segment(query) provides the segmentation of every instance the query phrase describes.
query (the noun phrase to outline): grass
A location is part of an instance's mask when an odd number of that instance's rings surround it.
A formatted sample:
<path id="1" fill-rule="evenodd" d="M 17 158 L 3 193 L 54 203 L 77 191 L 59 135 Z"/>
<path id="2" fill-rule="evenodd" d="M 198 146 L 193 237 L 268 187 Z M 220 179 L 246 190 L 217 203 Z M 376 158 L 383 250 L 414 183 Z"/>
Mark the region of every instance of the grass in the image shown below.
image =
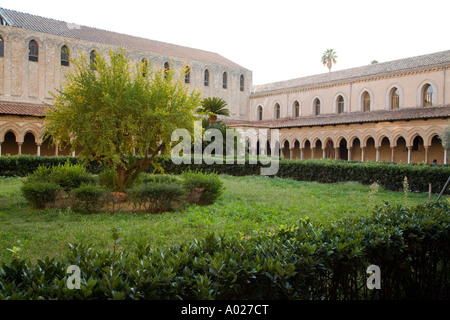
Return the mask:
<path id="1" fill-rule="evenodd" d="M 291 225 L 297 223 L 299 219 L 308 217 L 312 220 L 325 224 L 337 219 L 370 214 L 375 206 L 388 202 L 392 204 L 413 205 L 428 201 L 428 193 L 409 193 L 406 198 L 404 193 L 387 191 L 380 187 L 376 193 L 374 188 L 356 183 L 323 184 L 257 176 L 243 177 L 220 176 L 226 190 L 215 204 L 207 207 L 191 206 L 179 211 L 157 215 L 137 213 L 121 212 L 114 214 L 80 214 L 67 209 L 63 210 L 50 209 L 41 211 L 32 209 L 19 192 L 23 178 L 0 178 L 0 263 L 11 260 L 11 252 L 7 250 L 15 246 L 21 248 L 19 255 L 33 261 L 47 257 L 58 257 L 66 254 L 69 243 L 83 243 L 95 249 L 112 249 L 111 229 L 121 228 L 121 236 L 124 240 L 117 246 L 120 251 L 132 250 L 139 243 L 161 248 L 190 241 L 196 238 L 201 238 L 212 232 L 218 235 L 225 233 L 237 236 L 249 236 L 256 230 L 273 230 L 283 225 Z"/>

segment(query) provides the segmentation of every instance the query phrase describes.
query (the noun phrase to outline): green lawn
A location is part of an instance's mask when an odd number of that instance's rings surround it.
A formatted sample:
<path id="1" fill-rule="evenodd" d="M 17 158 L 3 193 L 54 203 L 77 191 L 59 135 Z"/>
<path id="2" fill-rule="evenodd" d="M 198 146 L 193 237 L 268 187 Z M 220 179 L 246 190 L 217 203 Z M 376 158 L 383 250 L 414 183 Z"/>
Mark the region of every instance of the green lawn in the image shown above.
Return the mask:
<path id="1" fill-rule="evenodd" d="M 159 248 L 203 237 L 211 232 L 245 236 L 249 235 L 255 230 L 273 230 L 283 225 L 292 225 L 302 218 L 308 217 L 312 220 L 324 223 L 352 216 L 369 214 L 376 205 L 381 205 L 386 201 L 393 204 L 412 205 L 429 200 L 426 193 L 409 193 L 406 198 L 404 193 L 387 191 L 380 188 L 375 195 L 370 187 L 356 183 L 322 184 L 256 176 L 250 177 L 241 177 L 221 176 L 225 189 L 224 193 L 214 205 L 206 207 L 191 206 L 185 210 L 157 215 L 137 213 L 95 214 L 82 214 L 67 210 L 33 210 L 21 195 L 20 188 L 23 180 L 19 178 L 0 178 L 0 263 L 10 260 L 11 254 L 7 249 L 16 246 L 21 248 L 20 256 L 32 260 L 65 255 L 69 243 L 83 243 L 97 249 L 112 249 L 111 228 L 122 228 L 123 241 L 119 245 L 120 250 L 132 249 L 137 243 L 148 244 Z"/>

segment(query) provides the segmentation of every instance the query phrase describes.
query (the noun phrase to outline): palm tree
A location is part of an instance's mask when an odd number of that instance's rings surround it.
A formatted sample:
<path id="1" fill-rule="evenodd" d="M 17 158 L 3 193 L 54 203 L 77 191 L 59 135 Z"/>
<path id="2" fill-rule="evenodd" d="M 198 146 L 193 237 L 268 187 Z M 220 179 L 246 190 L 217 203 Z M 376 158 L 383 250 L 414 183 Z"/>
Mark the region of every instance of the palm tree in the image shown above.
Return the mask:
<path id="1" fill-rule="evenodd" d="M 326 64 L 327 68 L 328 66 L 329 72 L 331 72 L 331 68 L 334 63 L 335 65 L 337 61 L 335 60 L 338 58 L 334 49 L 327 49 L 324 53 L 322 57 L 322 62 L 325 67 Z"/>
<path id="2" fill-rule="evenodd" d="M 213 126 L 217 121 L 217 116 L 220 115 L 226 116 L 230 116 L 229 110 L 225 107 L 227 106 L 227 102 L 220 98 L 214 97 L 210 97 L 203 99 L 201 107 L 197 110 L 197 112 L 205 114 L 209 116 L 209 127 Z"/>

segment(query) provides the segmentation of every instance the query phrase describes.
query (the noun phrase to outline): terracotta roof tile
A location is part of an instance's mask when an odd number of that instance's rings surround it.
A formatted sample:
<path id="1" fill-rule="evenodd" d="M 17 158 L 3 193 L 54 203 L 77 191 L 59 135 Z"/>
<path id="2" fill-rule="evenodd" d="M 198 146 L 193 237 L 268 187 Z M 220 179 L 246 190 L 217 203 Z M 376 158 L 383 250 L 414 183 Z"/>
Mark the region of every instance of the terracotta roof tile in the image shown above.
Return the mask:
<path id="1" fill-rule="evenodd" d="M 36 116 L 41 117 L 45 115 L 45 111 L 48 106 L 44 105 L 35 104 L 27 103 L 12 102 L 4 101 L 0 101 L 0 115 L 9 115 L 32 116 Z"/>
<path id="2" fill-rule="evenodd" d="M 407 108 L 389 111 L 384 110 L 380 111 L 366 112 L 356 112 L 340 114 L 333 114 L 295 118 L 261 121 L 245 121 L 223 120 L 228 126 L 239 127 L 250 127 L 282 128 L 305 127 L 317 126 L 336 125 L 360 123 L 378 122 L 410 120 L 438 118 L 450 118 L 450 105 L 444 106 L 439 106 L 416 108 Z"/>
<path id="3" fill-rule="evenodd" d="M 147 39 L 84 26 L 80 26 L 76 28 L 66 22 L 56 20 L 33 15 L 3 8 L 0 8 L 0 12 L 12 26 L 43 33 L 98 43 L 146 51 L 169 57 L 175 57 L 199 61 L 233 67 L 246 69 L 231 61 L 216 53 L 162 42 Z"/>
<path id="4" fill-rule="evenodd" d="M 411 71 L 435 67 L 450 65 L 450 50 L 441 52 L 396 60 L 383 63 L 379 63 L 365 66 L 315 75 L 284 81 L 255 86 L 255 91 L 254 96 L 262 95 L 266 94 L 306 88 L 315 87 L 319 85 L 326 85 L 335 83 L 355 80 L 359 79 Z"/>

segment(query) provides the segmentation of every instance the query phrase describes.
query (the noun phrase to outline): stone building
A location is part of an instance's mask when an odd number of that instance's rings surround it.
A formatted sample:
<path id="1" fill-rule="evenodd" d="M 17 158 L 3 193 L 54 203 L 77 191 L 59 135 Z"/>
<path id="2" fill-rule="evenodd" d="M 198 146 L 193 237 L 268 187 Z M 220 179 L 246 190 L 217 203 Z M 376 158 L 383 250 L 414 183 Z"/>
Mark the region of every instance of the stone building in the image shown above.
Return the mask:
<path id="1" fill-rule="evenodd" d="M 450 105 L 450 78 L 447 73 L 450 66 L 450 50 L 437 53 L 300 78 L 292 80 L 256 86 L 254 92 L 250 97 L 250 110 L 247 121 L 230 121 L 229 125 L 240 129 L 246 137 L 248 146 L 255 152 L 266 148 L 265 143 L 258 140 L 254 129 L 267 128 L 279 130 L 281 155 L 286 158 L 306 159 L 313 158 L 327 158 L 366 161 L 379 161 L 409 163 L 431 163 L 436 159 L 438 164 L 448 163 L 447 152 L 443 147 L 440 136 L 449 125 Z M 274 146 L 269 143 L 268 149 Z"/>
<path id="2" fill-rule="evenodd" d="M 203 97 L 220 97 L 227 101 L 230 112 L 233 119 L 247 119 L 252 79 L 252 72 L 216 53 L 170 44 L 64 22 L 6 9 L 0 8 L 0 155 L 30 154 L 49 155 L 61 154 L 66 155 L 70 151 L 49 148 L 48 142 L 41 139 L 44 132 L 43 119 L 45 104 L 51 104 L 53 100 L 50 92 L 55 92 L 64 81 L 64 74 L 72 70 L 67 54 L 75 58 L 81 55 L 95 59 L 95 54 L 111 49 L 125 48 L 131 61 L 137 63 L 145 61 L 160 68 L 170 67 L 179 72 L 188 65 L 190 72 L 184 79 L 189 88 L 201 90 Z"/>
<path id="3" fill-rule="evenodd" d="M 249 152 L 258 153 L 265 149 L 273 149 L 275 143 L 279 143 L 282 157 L 299 159 L 322 158 L 368 161 L 404 162 L 449 163 L 440 136 L 449 125 L 450 105 L 450 79 L 447 71 L 450 66 L 450 50 L 431 54 L 263 85 L 253 86 L 251 71 L 215 53 L 73 24 L 0 8 L 0 154 L 37 154 L 42 155 L 69 154 L 68 150 L 53 148 L 41 138 L 45 130 L 43 120 L 45 104 L 52 104 L 52 94 L 64 81 L 64 73 L 72 71 L 67 52 L 72 58 L 81 55 L 94 59 L 96 53 L 112 48 L 124 47 L 132 61 L 153 63 L 161 67 L 170 67 L 179 72 L 186 64 L 191 70 L 185 81 L 189 88 L 201 90 L 204 97 L 213 96 L 222 98 L 227 101 L 232 116 L 225 120 L 227 124 L 240 130 L 244 134 Z M 263 142 L 255 133 L 255 129 L 279 129 L 280 141 Z"/>

